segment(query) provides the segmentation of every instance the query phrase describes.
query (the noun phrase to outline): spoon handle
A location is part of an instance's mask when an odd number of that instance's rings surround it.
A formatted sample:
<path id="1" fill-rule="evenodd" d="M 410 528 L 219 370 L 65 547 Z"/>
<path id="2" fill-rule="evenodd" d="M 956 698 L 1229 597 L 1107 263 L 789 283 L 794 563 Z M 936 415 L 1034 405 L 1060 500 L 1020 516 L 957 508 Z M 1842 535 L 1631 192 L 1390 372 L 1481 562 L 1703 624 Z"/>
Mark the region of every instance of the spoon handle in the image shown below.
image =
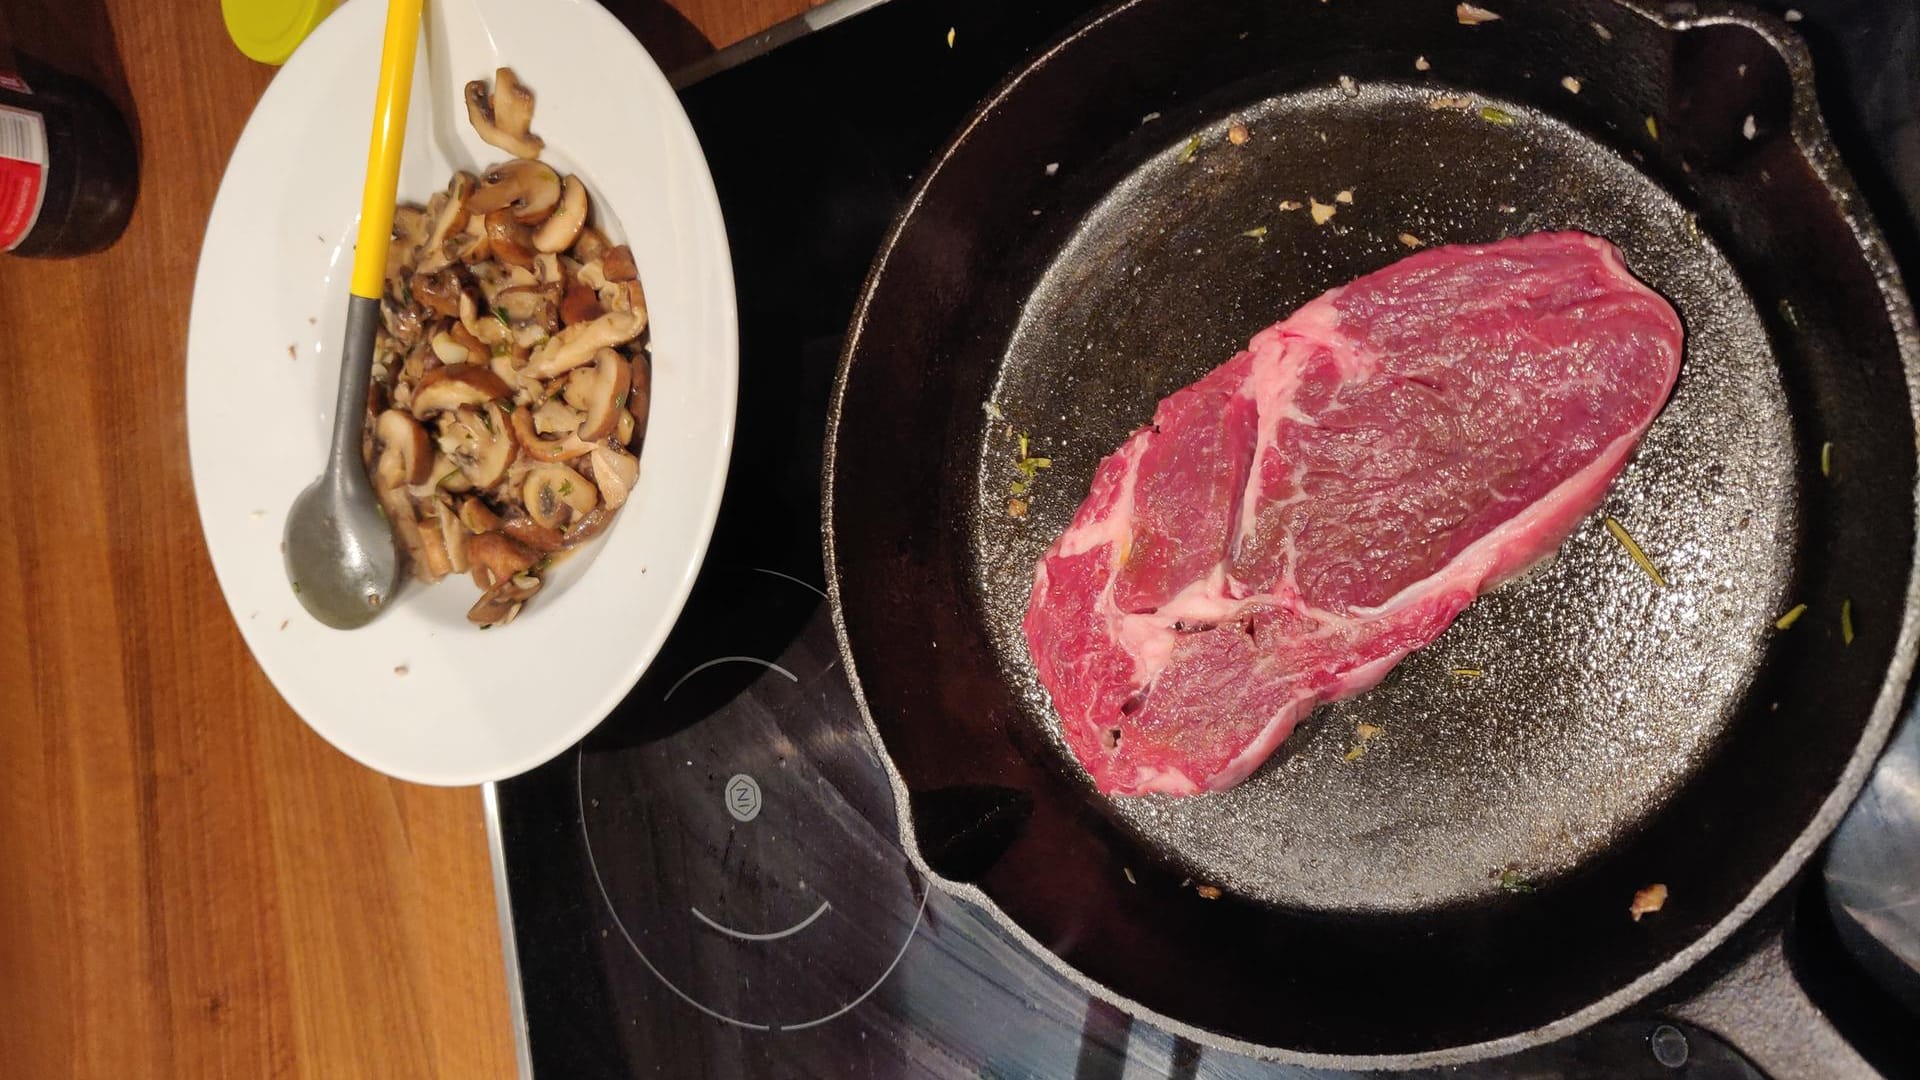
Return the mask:
<path id="1" fill-rule="evenodd" d="M 395 206 L 402 145 L 407 119 L 423 0 L 389 0 L 352 274 L 335 416 L 327 470 L 337 478 L 357 471 L 365 420 L 366 400 Z"/>

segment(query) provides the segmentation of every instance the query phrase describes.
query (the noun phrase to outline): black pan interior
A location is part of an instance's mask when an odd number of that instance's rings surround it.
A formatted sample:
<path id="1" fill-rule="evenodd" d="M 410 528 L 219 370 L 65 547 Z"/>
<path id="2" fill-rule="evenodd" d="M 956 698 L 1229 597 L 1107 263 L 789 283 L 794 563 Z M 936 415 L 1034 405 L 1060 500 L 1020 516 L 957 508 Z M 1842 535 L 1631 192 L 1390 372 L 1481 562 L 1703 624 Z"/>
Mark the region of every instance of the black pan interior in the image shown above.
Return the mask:
<path id="1" fill-rule="evenodd" d="M 1008 920 L 1113 994 L 1208 1032 L 1284 1054 L 1406 1056 L 1516 1036 L 1667 979 L 1784 861 L 1801 855 L 1846 766 L 1884 735 L 1911 568 L 1914 421 L 1902 351 L 1912 334 L 1875 282 L 1885 263 L 1857 239 L 1854 209 L 1803 144 L 1812 117 L 1795 113 L 1793 64 L 1763 32 L 1734 19 L 1679 30 L 1617 3 L 1530 5 L 1470 28 L 1444 3 L 1237 4 L 1139 0 L 1083 30 L 994 101 L 939 165 L 877 268 L 850 343 L 831 460 L 829 542 L 851 667 L 909 799 L 921 852 L 938 873 L 975 883 Z M 1659 590 L 1592 521 L 1544 568 L 1487 596 L 1374 692 L 1316 715 L 1247 785 L 1220 797 L 1110 801 L 1095 795 L 1059 744 L 1017 631 L 1035 558 L 1072 514 L 1095 464 L 1167 394 L 1225 359 L 1253 333 L 1319 292 L 1405 254 L 1406 243 L 1472 242 L 1565 226 L 1609 236 L 1688 324 L 1687 359 L 1674 397 L 1604 506 L 1656 557 L 1669 582 Z M 1006 511 L 1019 432 L 1051 460 L 1018 519 Z M 1658 880 L 1674 897 L 1661 915 L 1635 924 L 1625 910 L 1635 889 Z M 1362 721 L 1382 729 L 1358 760 L 1346 760 Z M 1773 619 L 1803 601 L 1808 611 L 1786 632 Z M 1311 200 L 1336 207 L 1324 225 L 1309 219 Z M 1224 136 L 1237 119 L 1253 136 L 1241 147 Z"/>

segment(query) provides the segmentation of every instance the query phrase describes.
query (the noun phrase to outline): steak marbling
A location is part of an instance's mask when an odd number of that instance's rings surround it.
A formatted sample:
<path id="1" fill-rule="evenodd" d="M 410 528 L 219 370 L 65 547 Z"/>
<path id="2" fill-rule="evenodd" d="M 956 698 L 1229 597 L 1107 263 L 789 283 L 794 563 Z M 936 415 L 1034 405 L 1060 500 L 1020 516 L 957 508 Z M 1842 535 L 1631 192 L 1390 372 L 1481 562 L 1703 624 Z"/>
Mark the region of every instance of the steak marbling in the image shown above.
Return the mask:
<path id="1" fill-rule="evenodd" d="M 1102 792 L 1184 794 L 1228 788 L 1248 776 L 1315 706 L 1370 689 L 1404 656 L 1435 639 L 1476 595 L 1549 555 L 1600 500 L 1668 396 L 1681 363 L 1682 326 L 1669 304 L 1632 276 L 1610 242 L 1569 231 L 1425 250 L 1324 294 L 1253 338 L 1244 352 L 1159 403 L 1153 419 L 1098 465 L 1086 501 L 1038 566 L 1023 631 L 1072 749 Z"/>

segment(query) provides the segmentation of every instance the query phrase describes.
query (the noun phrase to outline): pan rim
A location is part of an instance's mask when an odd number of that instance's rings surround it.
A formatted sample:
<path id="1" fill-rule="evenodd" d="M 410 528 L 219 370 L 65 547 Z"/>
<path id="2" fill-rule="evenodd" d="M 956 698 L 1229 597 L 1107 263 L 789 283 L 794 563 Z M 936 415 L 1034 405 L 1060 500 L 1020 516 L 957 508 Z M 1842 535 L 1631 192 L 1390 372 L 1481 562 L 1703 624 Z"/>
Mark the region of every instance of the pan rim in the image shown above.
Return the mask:
<path id="1" fill-rule="evenodd" d="M 1636 978 L 1556 1019 L 1513 1034 L 1437 1049 L 1385 1054 L 1328 1054 L 1247 1042 L 1165 1015 L 1091 979 L 1009 917 L 982 888 L 939 875 L 922 856 L 912 820 L 909 790 L 872 714 L 847 628 L 835 527 L 835 479 L 845 395 L 881 278 L 936 180 L 973 133 L 1039 68 L 1095 30 L 1151 0 L 1122 0 L 1081 20 L 1024 61 L 980 101 L 938 151 L 889 226 L 861 287 L 829 396 L 822 462 L 822 540 L 826 584 L 833 630 L 857 708 L 893 791 L 897 825 L 903 850 L 916 871 L 931 885 L 981 908 L 999 928 L 1084 992 L 1189 1041 L 1262 1060 L 1314 1068 L 1401 1070 L 1458 1065 L 1506 1055 L 1564 1038 L 1619 1013 L 1673 983 L 1730 940 L 1797 877 L 1858 796 L 1907 704 L 1920 640 L 1920 539 L 1906 581 L 1900 625 L 1881 686 L 1850 759 L 1818 808 L 1744 897 L 1697 937 Z M 1916 456 L 1920 458 L 1920 329 L 1897 262 L 1841 158 L 1817 103 L 1812 60 L 1804 42 L 1783 19 L 1730 0 L 1701 0 L 1670 16 L 1650 0 L 1607 0 L 1611 4 L 1672 34 L 1712 25 L 1740 26 L 1759 35 L 1786 63 L 1792 88 L 1789 132 L 1801 156 L 1835 197 L 1836 206 L 1871 272 L 1881 296 L 1908 387 Z M 1920 538 L 1920 483 L 1917 479 L 1910 508 Z"/>

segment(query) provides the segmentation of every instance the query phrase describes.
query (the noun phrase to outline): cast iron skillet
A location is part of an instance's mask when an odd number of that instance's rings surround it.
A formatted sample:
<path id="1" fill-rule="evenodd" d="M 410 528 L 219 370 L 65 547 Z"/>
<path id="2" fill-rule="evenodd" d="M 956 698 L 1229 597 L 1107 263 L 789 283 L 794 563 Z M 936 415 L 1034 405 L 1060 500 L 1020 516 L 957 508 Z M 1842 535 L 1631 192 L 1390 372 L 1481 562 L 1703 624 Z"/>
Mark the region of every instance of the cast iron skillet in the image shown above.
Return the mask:
<path id="1" fill-rule="evenodd" d="M 1718 4 L 1654 10 L 1626 0 L 1490 4 L 1503 19 L 1466 27 L 1449 0 L 1131 1 L 1087 21 L 1002 85 L 942 151 L 883 246 L 852 323 L 828 432 L 826 554 L 846 665 L 892 771 L 915 864 L 1057 961 L 1090 990 L 1187 1036 L 1265 1057 L 1348 1067 L 1408 1067 L 1504 1053 L 1590 1024 L 1668 983 L 1740 926 L 1793 876 L 1849 803 L 1900 709 L 1915 655 L 1915 392 L 1920 335 L 1889 255 L 1823 133 L 1804 49 L 1781 23 Z M 1404 242 L 1476 242 L 1551 227 L 1606 235 L 1683 316 L 1689 336 L 1678 388 L 1602 509 L 1625 524 L 1669 579 L 1658 589 L 1593 519 L 1543 568 L 1490 594 L 1368 696 L 1321 710 L 1242 788 L 1189 800 L 1101 798 L 1062 748 L 1018 631 L 1036 557 L 1071 517 L 1097 461 L 1176 390 L 1313 295 L 1405 254 Z M 1054 464 L 1036 478 L 1023 519 L 1008 514 L 1018 432 Z M 1636 889 L 1666 884 L 1666 909 L 1637 923 L 1627 916 Z M 1346 761 L 1362 721 L 1382 729 L 1358 760 Z M 1324 226 L 1282 201 L 1335 205 Z M 1225 138 L 1235 118 L 1253 134 L 1243 147 Z"/>

